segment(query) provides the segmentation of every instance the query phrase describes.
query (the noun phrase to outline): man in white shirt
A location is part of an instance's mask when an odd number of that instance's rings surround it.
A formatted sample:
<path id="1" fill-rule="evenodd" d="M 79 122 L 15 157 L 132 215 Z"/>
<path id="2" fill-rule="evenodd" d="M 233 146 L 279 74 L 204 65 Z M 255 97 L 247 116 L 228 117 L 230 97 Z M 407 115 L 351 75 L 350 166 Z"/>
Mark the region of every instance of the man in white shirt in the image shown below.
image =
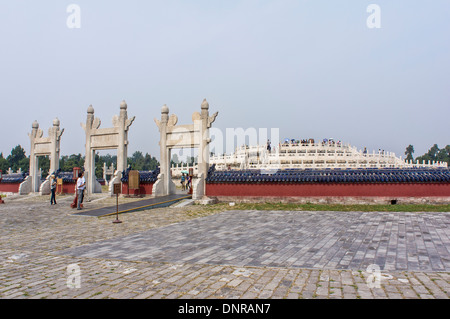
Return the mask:
<path id="1" fill-rule="evenodd" d="M 84 195 L 84 191 L 86 186 L 84 175 L 83 171 L 82 173 L 81 171 L 78 176 L 77 183 L 77 187 L 78 203 L 77 210 L 81 210 L 81 204 L 83 200 Z"/>

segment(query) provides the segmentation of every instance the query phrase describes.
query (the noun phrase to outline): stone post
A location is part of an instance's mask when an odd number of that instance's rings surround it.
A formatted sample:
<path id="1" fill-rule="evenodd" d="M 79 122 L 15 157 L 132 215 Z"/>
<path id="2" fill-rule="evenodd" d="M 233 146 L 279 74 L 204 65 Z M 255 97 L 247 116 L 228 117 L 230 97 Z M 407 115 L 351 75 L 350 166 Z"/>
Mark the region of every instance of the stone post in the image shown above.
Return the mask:
<path id="1" fill-rule="evenodd" d="M 169 168 L 170 158 L 170 152 L 167 147 L 166 141 L 167 131 L 167 125 L 169 117 L 169 109 L 165 104 L 161 110 L 161 114 L 160 137 L 161 135 L 159 146 L 160 144 L 160 172 L 163 182 L 163 194 L 169 194 L 170 176 Z"/>
<path id="2" fill-rule="evenodd" d="M 49 134 L 51 141 L 50 167 L 50 174 L 57 171 L 59 168 L 60 148 L 60 144 L 61 136 L 63 133 L 64 129 L 60 131 L 60 122 L 58 118 L 53 119 L 53 127 L 49 130 Z"/>
<path id="3" fill-rule="evenodd" d="M 201 118 L 200 131 L 201 137 L 199 150 L 198 163 L 198 173 L 197 175 L 200 180 L 198 186 L 204 191 L 200 192 L 204 194 L 205 186 L 205 178 L 206 178 L 209 166 L 209 145 L 210 141 L 209 132 L 209 103 L 204 99 L 201 105 Z"/>
<path id="4" fill-rule="evenodd" d="M 94 114 L 94 109 L 92 105 L 90 105 L 87 110 L 87 115 L 85 127 L 84 127 L 86 135 L 85 154 L 84 175 L 86 182 L 86 186 L 87 194 L 92 194 L 94 190 L 95 180 L 95 175 L 94 152 L 91 148 L 91 132 L 94 127 L 94 121 L 100 122 L 99 119 L 95 119 Z"/>
<path id="5" fill-rule="evenodd" d="M 119 145 L 117 151 L 117 170 L 121 172 L 126 169 L 127 165 L 128 134 L 127 119 L 128 119 L 127 112 L 127 105 L 125 101 L 122 101 L 120 105 L 120 112 L 118 126 L 121 128 L 118 130 L 119 136 L 118 135 Z"/>
<path id="6" fill-rule="evenodd" d="M 39 125 L 37 121 L 32 122 L 32 129 L 31 133 L 28 134 L 30 138 L 31 145 L 30 152 L 30 157 L 29 174 L 31 181 L 31 192 L 38 192 L 39 190 L 40 181 L 38 175 L 38 159 L 36 155 L 35 154 L 35 141 L 42 136 L 42 130 L 39 129 Z"/>
<path id="7" fill-rule="evenodd" d="M 106 183 L 106 173 L 107 167 L 105 162 L 103 165 L 103 178 L 105 181 Z"/>

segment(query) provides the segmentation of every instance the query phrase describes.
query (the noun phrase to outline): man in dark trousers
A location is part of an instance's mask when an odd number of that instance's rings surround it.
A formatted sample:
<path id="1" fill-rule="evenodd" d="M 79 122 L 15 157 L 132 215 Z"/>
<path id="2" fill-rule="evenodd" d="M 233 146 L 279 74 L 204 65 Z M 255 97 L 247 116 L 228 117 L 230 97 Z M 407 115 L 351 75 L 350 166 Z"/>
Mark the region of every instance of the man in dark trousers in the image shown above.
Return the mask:
<path id="1" fill-rule="evenodd" d="M 56 194 L 56 186 L 57 184 L 55 175 L 52 174 L 50 178 L 51 196 L 51 205 L 56 204 L 57 204 L 56 201 L 55 192 Z"/>
<path id="2" fill-rule="evenodd" d="M 81 210 L 81 203 L 83 202 L 84 192 L 86 185 L 85 181 L 84 174 L 82 171 L 81 173 L 79 173 L 77 181 L 77 189 L 78 201 L 77 210 Z"/>

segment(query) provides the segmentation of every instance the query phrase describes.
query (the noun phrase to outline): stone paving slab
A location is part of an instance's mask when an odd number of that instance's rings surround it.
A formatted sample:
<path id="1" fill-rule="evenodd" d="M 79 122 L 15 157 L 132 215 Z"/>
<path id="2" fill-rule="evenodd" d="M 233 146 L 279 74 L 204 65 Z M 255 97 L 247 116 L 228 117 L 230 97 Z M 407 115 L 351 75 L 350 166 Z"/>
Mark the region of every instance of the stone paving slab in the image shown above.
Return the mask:
<path id="1" fill-rule="evenodd" d="M 102 259 L 32 254 L 20 259 L 0 263 L 0 298 L 5 299 L 105 299 L 173 299 L 178 298 L 191 299 L 232 299 L 236 298 L 249 299 L 299 299 L 327 298 L 332 299 L 448 299 L 450 295 L 450 274 L 439 272 L 428 273 L 420 272 L 389 272 L 389 276 L 383 276 L 378 287 L 369 287 L 367 283 L 370 279 L 371 273 L 360 271 L 287 268 L 244 267 L 222 265 L 196 264 L 189 263 L 175 264 L 155 262 L 133 262 Z M 79 266 L 79 286 L 70 286 L 68 267 Z"/>
<path id="2" fill-rule="evenodd" d="M 99 242 L 74 248 L 60 252 L 60 254 L 82 257 L 158 262 L 181 263 L 185 262 L 207 264 L 266 267 L 286 267 L 316 269 L 340 269 L 365 270 L 370 264 L 376 264 L 383 270 L 396 271 L 400 270 L 415 271 L 450 271 L 450 233 L 449 229 L 450 215 L 445 213 L 335 212 L 239 211 L 228 211 L 219 214 L 166 226 L 127 236 Z"/>
<path id="3" fill-rule="evenodd" d="M 242 218 L 248 213 L 252 221 L 263 219 L 257 213 L 247 212 L 231 216 L 226 207 L 194 205 L 181 208 L 163 208 L 121 215 L 122 224 L 113 224 L 114 217 L 96 218 L 73 215 L 73 210 L 69 208 L 72 198 L 57 196 L 58 205 L 49 206 L 49 197 L 31 197 L 8 201 L 0 206 L 0 299 L 110 299 L 206 299 L 229 299 L 233 298 L 262 299 L 273 298 L 302 299 L 448 299 L 450 295 L 450 271 L 381 270 L 378 285 L 373 286 L 374 273 L 368 270 L 332 269 L 310 269 L 291 266 L 270 267 L 266 266 L 240 266 L 238 259 L 228 258 L 240 255 L 239 246 L 231 249 L 227 260 L 229 264 L 221 265 L 206 261 L 199 263 L 209 255 L 196 256 L 197 262 L 192 260 L 175 263 L 137 260 L 130 261 L 110 258 L 61 255 L 60 252 L 89 245 L 105 245 L 108 241 L 117 242 L 128 236 L 140 236 L 151 230 L 163 230 L 190 222 L 201 227 L 196 229 L 182 229 L 196 238 L 203 238 L 197 233 L 206 232 L 205 237 L 212 237 L 216 231 L 218 238 L 236 233 L 236 237 L 247 240 L 242 249 L 246 249 L 252 245 L 265 248 L 270 255 L 292 263 L 296 247 L 291 248 L 278 227 L 272 225 L 263 230 Z M 443 248 L 448 249 L 448 224 L 446 214 L 417 213 L 413 214 L 400 213 L 382 214 L 381 220 L 387 216 L 393 219 L 392 226 L 387 219 L 384 225 L 378 225 L 380 218 L 375 214 L 357 213 L 331 217 L 328 223 L 338 223 L 336 233 L 318 232 L 325 238 L 314 237 L 311 241 L 316 241 L 310 254 L 331 256 L 333 252 L 325 253 L 332 245 L 334 236 L 343 237 L 345 233 L 360 235 L 363 245 L 366 238 L 381 241 L 387 239 L 386 260 L 392 260 L 396 253 L 393 249 L 398 245 L 406 250 L 413 246 L 411 232 L 423 233 L 416 244 L 423 253 L 429 250 L 443 262 Z M 303 212 L 284 214 L 273 212 L 278 218 L 271 221 L 304 232 L 314 232 L 314 225 L 324 219 L 328 213 L 315 213 Z M 252 242 L 245 236 L 246 227 L 266 235 L 271 244 Z M 228 217 L 233 220 L 232 227 L 228 229 L 218 223 L 209 231 L 203 221 L 216 220 L 226 223 Z M 86 203 L 86 208 L 91 209 L 114 203 L 113 199 L 97 200 Z M 79 268 L 79 286 L 70 285 L 72 272 L 75 265 Z M 305 218 L 300 226 L 295 216 L 304 213 Z M 354 258 L 365 259 L 359 250 Z M 403 262 L 414 255 L 398 258 Z M 384 229 L 379 240 L 378 228 Z M 419 261 L 425 260 L 426 256 L 418 256 Z M 365 218 L 366 222 L 358 222 L 358 218 Z M 346 222 L 353 225 L 346 228 Z M 348 263 L 348 257 L 341 260 Z M 280 241 L 278 248 L 275 238 Z M 306 220 L 311 224 L 306 228 Z M 235 245 L 237 240 L 229 245 Z"/>

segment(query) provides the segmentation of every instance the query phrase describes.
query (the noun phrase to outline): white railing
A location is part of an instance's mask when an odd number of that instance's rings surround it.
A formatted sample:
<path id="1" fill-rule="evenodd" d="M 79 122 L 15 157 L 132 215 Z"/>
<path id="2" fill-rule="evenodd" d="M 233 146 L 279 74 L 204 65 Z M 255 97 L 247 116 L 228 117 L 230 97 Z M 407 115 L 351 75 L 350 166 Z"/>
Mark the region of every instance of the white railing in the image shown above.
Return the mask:
<path id="1" fill-rule="evenodd" d="M 282 169 L 285 168 L 391 168 L 409 168 L 416 167 L 439 168 L 447 168 L 448 166 L 446 162 L 435 161 L 418 163 L 414 163 L 410 161 L 406 162 L 400 157 L 396 157 L 395 153 L 382 151 L 369 153 L 357 150 L 356 148 L 349 145 L 337 144 L 307 143 L 309 144 L 280 144 L 278 151 L 267 152 L 266 146 L 259 145 L 251 147 L 243 147 L 237 148 L 234 154 L 226 154 L 219 156 L 210 156 L 210 164 L 216 164 L 216 168 L 221 170 L 230 168 L 249 168 L 258 169 L 266 167 Z"/>
<path id="2" fill-rule="evenodd" d="M 181 177 L 183 171 L 189 172 L 189 169 L 192 168 L 195 170 L 193 172 L 195 176 L 196 175 L 198 174 L 198 165 L 196 164 L 190 164 L 192 165 L 186 164 L 172 164 L 171 169 L 172 178 L 173 177 Z"/>

